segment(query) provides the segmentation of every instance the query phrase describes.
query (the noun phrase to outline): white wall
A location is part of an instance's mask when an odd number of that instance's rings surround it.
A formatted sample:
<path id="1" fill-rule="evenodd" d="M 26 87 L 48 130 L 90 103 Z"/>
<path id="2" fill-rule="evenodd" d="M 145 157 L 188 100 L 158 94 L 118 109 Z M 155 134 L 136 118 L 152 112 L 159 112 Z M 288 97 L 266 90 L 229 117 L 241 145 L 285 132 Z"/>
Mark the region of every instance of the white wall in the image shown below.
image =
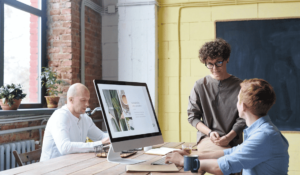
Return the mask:
<path id="1" fill-rule="evenodd" d="M 102 15 L 102 79 L 105 80 L 118 80 L 118 49 L 118 23 L 119 17 L 118 13 L 113 13 L 115 14 L 106 14 Z M 118 0 L 102 0 L 102 7 L 106 7 L 109 5 L 116 5 L 118 2 Z"/>
<path id="2" fill-rule="evenodd" d="M 119 0 L 118 5 L 119 16 L 118 31 L 118 80 L 122 81 L 145 82 L 147 83 L 151 98 L 156 110 L 158 105 L 157 90 L 157 78 L 158 70 L 157 63 L 158 59 L 157 52 L 157 29 L 156 25 L 157 19 L 157 7 L 155 4 L 156 1 L 146 0 Z M 148 4 L 142 5 L 144 3 Z"/>

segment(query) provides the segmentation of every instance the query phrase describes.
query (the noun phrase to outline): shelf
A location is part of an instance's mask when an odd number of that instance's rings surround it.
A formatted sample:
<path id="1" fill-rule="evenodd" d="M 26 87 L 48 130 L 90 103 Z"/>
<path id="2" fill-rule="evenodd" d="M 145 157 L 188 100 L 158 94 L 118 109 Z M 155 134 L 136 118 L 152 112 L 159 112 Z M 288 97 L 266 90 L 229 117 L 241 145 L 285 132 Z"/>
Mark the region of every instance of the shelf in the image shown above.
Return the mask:
<path id="1" fill-rule="evenodd" d="M 28 114 L 41 115 L 45 114 L 43 115 L 50 115 L 58 108 L 31 108 L 29 109 L 25 109 L 9 110 L 0 110 L 0 116 L 5 115 L 19 115 Z"/>

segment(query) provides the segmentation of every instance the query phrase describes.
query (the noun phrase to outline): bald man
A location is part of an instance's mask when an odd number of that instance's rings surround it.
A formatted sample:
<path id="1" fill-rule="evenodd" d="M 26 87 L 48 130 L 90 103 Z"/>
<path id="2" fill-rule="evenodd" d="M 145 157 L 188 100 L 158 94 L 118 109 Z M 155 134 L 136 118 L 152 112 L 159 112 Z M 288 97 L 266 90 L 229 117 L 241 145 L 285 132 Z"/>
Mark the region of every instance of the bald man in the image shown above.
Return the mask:
<path id="1" fill-rule="evenodd" d="M 41 158 L 40 161 L 44 161 L 47 160 L 64 155 L 73 153 L 93 151 L 95 146 L 110 143 L 108 135 L 103 132 L 97 127 L 95 125 L 91 118 L 85 114 L 85 110 L 89 105 L 90 93 L 86 86 L 80 83 L 77 83 L 70 86 L 67 95 L 67 104 L 61 108 L 56 110 L 48 120 L 44 135 Z M 86 136 L 96 142 L 85 143 Z"/>

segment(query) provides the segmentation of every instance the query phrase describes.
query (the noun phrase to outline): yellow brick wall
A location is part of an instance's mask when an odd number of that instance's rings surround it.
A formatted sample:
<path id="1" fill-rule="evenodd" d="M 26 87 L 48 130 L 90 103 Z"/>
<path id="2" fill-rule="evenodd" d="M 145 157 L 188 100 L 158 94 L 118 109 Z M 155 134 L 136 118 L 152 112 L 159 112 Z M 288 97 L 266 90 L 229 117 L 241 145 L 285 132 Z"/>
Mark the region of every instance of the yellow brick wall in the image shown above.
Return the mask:
<path id="1" fill-rule="evenodd" d="M 180 31 L 181 53 L 181 59 L 180 63 L 181 69 L 180 77 L 179 75 L 178 17 L 179 13 L 179 7 L 173 5 L 180 2 L 183 5 L 190 5 L 190 0 L 159 0 L 160 5 L 158 13 L 159 17 L 158 23 L 159 39 L 159 106 L 158 111 L 159 121 L 163 135 L 165 141 L 173 141 L 196 142 L 196 129 L 191 126 L 187 120 L 187 111 L 188 97 L 195 81 L 209 74 L 208 69 L 198 60 L 198 50 L 204 43 L 215 38 L 215 20 L 222 20 L 249 19 L 271 18 L 294 17 L 300 17 L 300 2 L 268 3 L 254 3 L 239 5 L 225 5 L 205 7 L 202 5 L 198 7 L 183 8 L 181 12 L 181 27 Z M 300 174 L 300 132 L 283 132 L 284 136 L 288 139 L 290 145 L 289 149 L 290 159 L 289 175 L 293 175 Z M 181 107 L 179 110 L 179 97 L 181 97 Z M 179 94 L 179 81 L 181 81 L 180 85 L 181 89 L 181 94 Z M 205 2 L 205 4 L 210 4 L 206 1 L 197 0 L 200 2 Z M 173 6 L 169 5 L 171 2 Z"/>

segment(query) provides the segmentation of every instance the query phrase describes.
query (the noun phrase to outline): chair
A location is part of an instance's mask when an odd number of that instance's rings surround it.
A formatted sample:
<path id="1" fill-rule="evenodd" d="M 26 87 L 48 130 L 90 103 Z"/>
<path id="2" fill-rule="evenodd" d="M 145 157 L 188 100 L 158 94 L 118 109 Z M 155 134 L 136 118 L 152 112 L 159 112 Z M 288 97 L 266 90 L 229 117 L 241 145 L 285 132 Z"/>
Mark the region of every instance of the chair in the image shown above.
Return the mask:
<path id="1" fill-rule="evenodd" d="M 14 156 L 19 166 L 27 165 L 25 164 L 28 162 L 30 162 L 34 160 L 36 161 L 40 160 L 41 153 L 41 149 L 36 149 L 38 150 L 33 151 L 20 154 L 19 155 L 17 151 L 13 151 Z"/>

